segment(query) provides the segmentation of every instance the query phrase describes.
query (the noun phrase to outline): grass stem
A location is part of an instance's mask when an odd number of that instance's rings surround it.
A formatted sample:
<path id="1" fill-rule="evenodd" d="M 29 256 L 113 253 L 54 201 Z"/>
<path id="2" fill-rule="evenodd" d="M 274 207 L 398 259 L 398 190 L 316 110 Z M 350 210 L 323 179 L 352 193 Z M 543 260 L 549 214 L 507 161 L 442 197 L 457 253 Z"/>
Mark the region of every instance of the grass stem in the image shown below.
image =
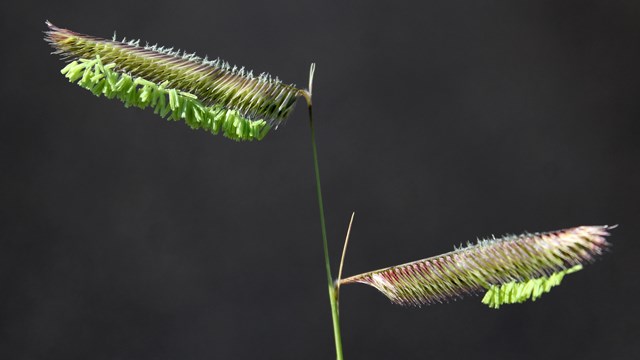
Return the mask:
<path id="1" fill-rule="evenodd" d="M 325 218 L 323 201 L 320 178 L 318 156 L 313 119 L 312 102 L 311 100 L 313 75 L 315 70 L 315 64 L 312 64 L 310 71 L 309 88 L 305 95 L 308 105 L 312 148 L 316 185 L 316 191 L 319 209 L 320 221 L 322 236 L 323 248 L 327 281 L 328 291 L 330 303 L 337 360 L 343 360 L 342 342 L 341 337 L 337 298 L 336 290 L 331 271 Z"/>
<path id="2" fill-rule="evenodd" d="M 325 219 L 323 201 L 320 178 L 317 148 L 315 137 L 315 132 L 313 124 L 312 107 L 310 104 L 309 109 L 311 137 L 316 185 L 316 190 L 319 208 L 320 220 L 322 234 L 323 248 L 328 289 L 333 325 L 334 336 L 336 351 L 336 358 L 339 360 L 343 360 L 342 345 L 337 300 L 333 279 L 331 272 L 327 236 Z"/>

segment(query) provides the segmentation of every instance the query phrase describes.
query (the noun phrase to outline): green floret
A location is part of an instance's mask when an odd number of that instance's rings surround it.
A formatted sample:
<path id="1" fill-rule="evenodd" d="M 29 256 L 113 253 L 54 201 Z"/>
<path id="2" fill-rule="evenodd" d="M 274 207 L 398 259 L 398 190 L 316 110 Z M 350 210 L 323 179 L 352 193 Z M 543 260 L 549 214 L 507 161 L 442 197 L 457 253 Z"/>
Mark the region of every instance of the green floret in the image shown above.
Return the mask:
<path id="1" fill-rule="evenodd" d="M 261 140 L 269 131 L 271 127 L 265 120 L 253 120 L 243 117 L 238 111 L 227 109 L 220 105 L 205 106 L 194 94 L 167 87 L 168 82 L 157 84 L 140 77 L 133 77 L 128 74 L 116 71 L 114 63 L 103 64 L 99 56 L 92 59 L 81 59 L 71 62 L 61 71 L 69 80 L 90 91 L 97 96 L 103 95 L 110 99 L 116 98 L 122 101 L 127 108 L 133 106 L 143 109 L 151 106 L 155 113 L 169 120 L 178 120 L 182 119 L 193 129 L 203 129 L 217 135 L 221 130 L 225 137 L 238 141 Z"/>
<path id="2" fill-rule="evenodd" d="M 554 273 L 549 276 L 532 279 L 521 282 L 510 282 L 499 285 L 492 285 L 487 291 L 481 302 L 491 308 L 497 309 L 504 304 L 510 304 L 521 303 L 530 300 L 534 301 L 546 293 L 550 292 L 553 287 L 560 285 L 565 275 L 573 273 L 582 269 L 582 265 L 577 265 L 568 269 Z"/>

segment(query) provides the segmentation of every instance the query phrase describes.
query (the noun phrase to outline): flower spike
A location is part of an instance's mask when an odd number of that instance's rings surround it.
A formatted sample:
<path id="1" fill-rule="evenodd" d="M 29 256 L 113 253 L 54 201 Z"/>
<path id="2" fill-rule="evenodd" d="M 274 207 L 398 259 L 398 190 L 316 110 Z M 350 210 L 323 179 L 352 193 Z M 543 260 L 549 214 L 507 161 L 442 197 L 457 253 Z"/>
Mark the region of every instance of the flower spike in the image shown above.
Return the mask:
<path id="1" fill-rule="evenodd" d="M 286 85 L 266 74 L 255 77 L 252 72 L 231 65 L 219 59 L 212 61 L 188 53 L 153 45 L 140 46 L 140 40 L 112 40 L 85 35 L 57 27 L 47 21 L 48 28 L 45 38 L 63 58 L 72 61 L 62 71 L 69 80 L 99 95 L 122 100 L 126 106 L 153 107 L 157 113 L 164 117 L 169 114 L 172 120 L 183 119 L 193 128 L 202 128 L 215 133 L 221 131 L 225 136 L 237 140 L 261 139 L 272 127 L 276 127 L 284 121 L 292 111 L 301 91 L 293 85 Z"/>
<path id="2" fill-rule="evenodd" d="M 483 303 L 497 309 L 501 304 L 516 303 L 530 299 L 534 300 L 554 286 L 559 285 L 563 276 L 581 269 L 582 264 L 590 262 L 603 253 L 609 245 L 605 238 L 612 227 L 604 226 L 582 226 L 553 232 L 528 234 L 480 240 L 475 244 L 437 256 L 401 265 L 365 273 L 341 280 L 340 284 L 361 283 L 373 286 L 396 304 L 418 306 L 444 302 L 487 291 Z"/>

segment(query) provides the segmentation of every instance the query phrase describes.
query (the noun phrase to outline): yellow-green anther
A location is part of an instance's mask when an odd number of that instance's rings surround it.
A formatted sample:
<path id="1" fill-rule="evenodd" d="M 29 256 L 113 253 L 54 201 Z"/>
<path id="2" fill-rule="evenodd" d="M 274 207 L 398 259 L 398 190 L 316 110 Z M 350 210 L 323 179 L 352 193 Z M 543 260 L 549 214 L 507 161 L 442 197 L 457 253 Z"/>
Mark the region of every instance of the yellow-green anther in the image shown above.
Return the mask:
<path id="1" fill-rule="evenodd" d="M 264 120 L 251 120 L 241 116 L 234 110 L 229 110 L 219 105 L 208 106 L 203 104 L 196 95 L 168 87 L 166 81 L 158 85 L 148 80 L 139 77 L 133 78 L 128 74 L 116 72 L 111 64 L 103 65 L 99 58 L 89 60 L 84 58 L 70 63 L 62 69 L 62 73 L 72 82 L 77 82 L 80 86 L 89 90 L 97 96 L 103 95 L 112 98 L 117 98 L 123 102 L 126 107 L 135 106 L 143 109 L 152 106 L 155 112 L 165 119 L 168 115 L 170 120 L 178 120 L 183 119 L 193 129 L 201 128 L 215 134 L 222 130 L 224 136 L 234 140 L 258 140 L 262 139 L 270 127 Z M 258 131 L 248 131 L 253 128 L 261 129 Z"/>

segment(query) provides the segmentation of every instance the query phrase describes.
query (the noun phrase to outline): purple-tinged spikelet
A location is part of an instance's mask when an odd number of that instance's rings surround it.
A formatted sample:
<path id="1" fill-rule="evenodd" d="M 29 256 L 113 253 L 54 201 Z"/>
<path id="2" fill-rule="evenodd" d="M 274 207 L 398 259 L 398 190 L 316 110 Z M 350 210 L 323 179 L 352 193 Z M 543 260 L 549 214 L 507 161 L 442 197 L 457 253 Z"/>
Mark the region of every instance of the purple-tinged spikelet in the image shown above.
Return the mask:
<path id="1" fill-rule="evenodd" d="M 514 282 L 522 282 L 545 277 L 581 264 L 591 262 L 605 250 L 609 245 L 605 238 L 609 235 L 607 226 L 582 226 L 574 228 L 544 233 L 526 234 L 495 239 L 481 240 L 476 244 L 437 256 L 401 265 L 365 273 L 341 280 L 340 284 L 361 283 L 373 286 L 389 298 L 394 304 L 419 306 L 445 302 L 468 295 L 475 295 L 489 289 L 493 286 Z"/>

